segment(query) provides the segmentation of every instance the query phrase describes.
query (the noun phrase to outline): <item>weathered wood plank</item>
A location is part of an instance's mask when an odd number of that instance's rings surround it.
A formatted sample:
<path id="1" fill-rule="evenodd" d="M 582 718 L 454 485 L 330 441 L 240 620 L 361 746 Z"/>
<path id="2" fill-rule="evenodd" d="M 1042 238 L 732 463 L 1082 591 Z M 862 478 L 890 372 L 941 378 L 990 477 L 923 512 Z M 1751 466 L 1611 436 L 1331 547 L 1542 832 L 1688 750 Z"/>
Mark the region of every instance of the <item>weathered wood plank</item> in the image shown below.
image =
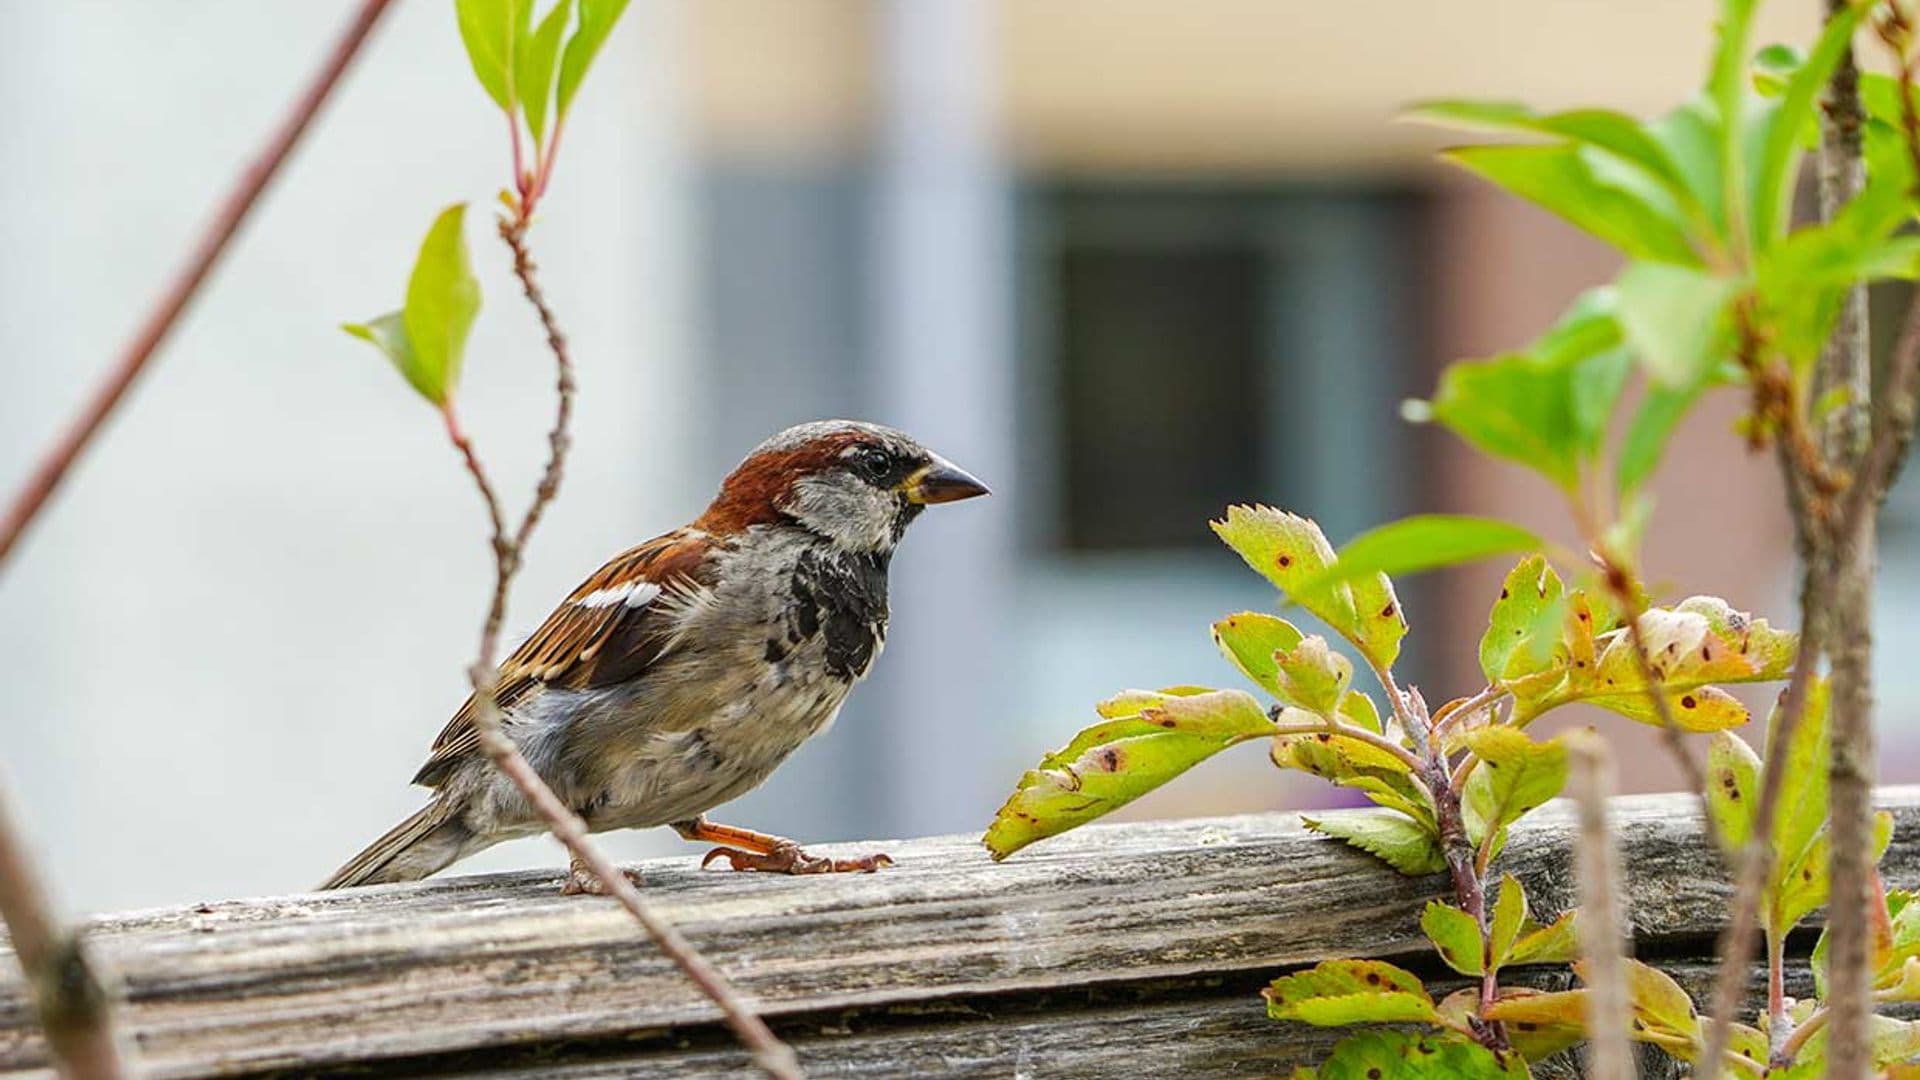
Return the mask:
<path id="1" fill-rule="evenodd" d="M 1099 1054 L 1128 1054 L 1097 1033 L 1132 1009 L 1173 1042 L 1185 1031 L 1195 1053 L 1272 1065 L 1306 1030 L 1266 1023 L 1250 990 L 1278 969 L 1342 955 L 1428 959 L 1416 914 L 1445 882 L 1403 879 L 1354 851 L 1304 832 L 1290 813 L 1220 819 L 1089 827 L 994 866 L 969 837 L 882 843 L 900 862 L 883 874 L 798 879 L 697 871 L 688 859 L 643 863 L 650 898 L 781 1024 L 883 1033 L 863 1042 L 817 1033 L 802 1040 L 821 1075 L 925 1075 L 910 1063 L 942 1057 L 987 1062 L 1005 1076 L 1007 1062 L 1081 1040 Z M 152 1076 L 224 1075 L 388 1062 L 394 1072 L 473 1067 L 495 1055 L 505 1069 L 546 1067 L 548 1054 L 619 1062 L 616 1071 L 644 1058 L 674 1076 L 675 1062 L 735 1060 L 711 1009 L 609 901 L 558 896 L 558 875 L 504 875 L 174 909 L 96 919 L 93 947 L 127 987 L 124 1019 Z M 1634 929 L 1641 948 L 1703 955 L 1723 919 L 1728 890 L 1700 836 L 1692 800 L 1665 796 L 1622 799 L 1615 805 Z M 1526 880 L 1536 911 L 1550 914 L 1571 902 L 1570 815 L 1550 805 L 1516 830 L 1502 864 Z M 44 1067 L 44 1057 L 12 965 L 0 966 L 0 1070 Z M 1892 882 L 1920 885 L 1920 789 L 1889 789 L 1884 798 L 1901 819 L 1886 865 Z M 869 1066 L 831 1056 L 867 1045 Z M 1003 1008 L 1025 1019 L 993 1020 Z"/>

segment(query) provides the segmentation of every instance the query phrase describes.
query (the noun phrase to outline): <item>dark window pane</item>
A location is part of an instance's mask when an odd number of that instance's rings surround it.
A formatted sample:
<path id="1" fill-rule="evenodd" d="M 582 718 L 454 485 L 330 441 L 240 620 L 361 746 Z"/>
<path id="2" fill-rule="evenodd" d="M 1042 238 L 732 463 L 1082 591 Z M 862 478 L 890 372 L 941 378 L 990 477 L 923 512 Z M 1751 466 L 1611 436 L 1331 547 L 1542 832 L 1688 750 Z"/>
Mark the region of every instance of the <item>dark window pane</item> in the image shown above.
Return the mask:
<path id="1" fill-rule="evenodd" d="M 1080 550 L 1192 545 L 1209 539 L 1197 525 L 1257 490 L 1261 415 L 1262 257 L 1250 249 L 1070 248 L 1059 257 L 1059 287 L 1065 466 L 1066 544 Z"/>

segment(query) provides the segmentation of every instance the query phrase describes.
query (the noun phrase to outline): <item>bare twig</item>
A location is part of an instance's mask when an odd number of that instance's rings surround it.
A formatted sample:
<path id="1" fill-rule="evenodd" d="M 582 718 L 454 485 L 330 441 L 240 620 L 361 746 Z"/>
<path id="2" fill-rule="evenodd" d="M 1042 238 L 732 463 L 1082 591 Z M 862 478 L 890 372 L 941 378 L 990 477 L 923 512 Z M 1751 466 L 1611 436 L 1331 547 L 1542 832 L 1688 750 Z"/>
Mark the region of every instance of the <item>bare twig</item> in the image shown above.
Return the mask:
<path id="1" fill-rule="evenodd" d="M 549 457 L 531 502 L 510 536 L 496 490 L 450 406 L 443 410 L 449 435 L 487 509 L 495 564 L 494 585 L 481 633 L 478 657 L 468 671 L 475 698 L 475 727 L 487 758 L 519 791 L 577 863 L 584 865 L 641 925 L 667 955 L 718 1007 L 761 1069 L 776 1080 L 798 1080 L 802 1075 L 795 1053 L 772 1033 L 725 977 L 671 925 L 652 912 L 628 877 L 590 842 L 586 824 L 556 796 L 504 732 L 497 697 L 496 652 L 513 580 L 522 563 L 525 547 L 559 489 L 571 443 L 570 428 L 574 390 L 574 370 L 567 343 L 537 281 L 536 268 L 525 243 L 530 211 L 539 193 L 516 162 L 516 181 L 523 195 L 514 215 L 499 222 L 499 234 L 512 253 L 515 273 L 540 320 L 556 364 L 557 411 L 548 439 Z"/>
<path id="2" fill-rule="evenodd" d="M 4 918 L 15 954 L 29 982 L 49 1048 L 65 1075 L 76 1080 L 110 1080 L 125 1073 L 111 1024 L 111 1002 L 89 960 L 79 933 L 57 924 L 33 862 L 19 840 L 19 832 L 0 791 L 0 918 Z"/>
<path id="3" fill-rule="evenodd" d="M 0 567 L 5 562 L 41 510 L 157 351 L 342 76 L 391 0 L 365 0 L 335 43 L 322 67 L 224 201 L 189 256 L 113 367 L 67 430 L 42 459 L 0 519 Z"/>
<path id="4" fill-rule="evenodd" d="M 0 518 L 0 569 L 5 565 L 27 531 L 162 344 L 363 45 L 391 0 L 365 0 L 337 39 L 319 70 L 221 205 L 187 258 L 118 360 L 72 423 L 42 458 Z M 36 985 L 36 998 L 50 1047 L 68 1075 L 88 1078 L 121 1076 L 122 1066 L 112 1030 L 109 1002 L 77 933 L 61 930 L 54 921 L 24 847 L 4 806 L 0 806 L 0 910 L 23 968 Z"/>
<path id="5" fill-rule="evenodd" d="M 1826 610 L 1831 685 L 1829 788 L 1830 836 L 1828 1076 L 1840 1080 L 1865 1077 L 1872 1063 L 1872 891 L 1874 879 L 1872 786 L 1874 775 L 1871 618 L 1877 517 L 1883 487 L 1905 447 L 1889 412 L 1874 433 L 1866 419 L 1872 406 L 1866 287 L 1861 283 L 1850 290 L 1840 323 L 1827 343 L 1816 372 L 1816 385 L 1847 388 L 1850 396 L 1827 425 L 1823 448 L 1829 460 L 1851 471 L 1854 481 L 1823 545 L 1832 570 Z M 1864 185 L 1861 132 L 1865 119 L 1851 47 L 1835 69 L 1825 103 L 1820 156 L 1822 216 L 1831 219 Z M 1913 113 L 1911 64 L 1900 56 L 1903 123 L 1916 162 L 1920 162 L 1920 124 Z M 1895 385 L 1885 398 L 1893 411 L 1906 410 L 1905 430 L 1911 434 L 1911 389 Z M 1847 0 L 1827 0 L 1829 20 L 1847 10 Z M 1912 378 L 1895 367 L 1895 380 Z"/>
<path id="6" fill-rule="evenodd" d="M 1631 1015 L 1620 899 L 1623 895 L 1614 840 L 1607 822 L 1606 805 L 1612 784 L 1612 761 L 1603 741 L 1594 735 L 1577 733 L 1567 741 L 1572 764 L 1572 792 L 1578 811 L 1579 842 L 1576 847 L 1580 904 L 1577 926 L 1586 967 L 1585 980 L 1590 989 L 1587 1028 L 1592 1040 L 1585 1074 L 1602 1080 L 1626 1080 L 1635 1074 L 1629 1043 Z"/>

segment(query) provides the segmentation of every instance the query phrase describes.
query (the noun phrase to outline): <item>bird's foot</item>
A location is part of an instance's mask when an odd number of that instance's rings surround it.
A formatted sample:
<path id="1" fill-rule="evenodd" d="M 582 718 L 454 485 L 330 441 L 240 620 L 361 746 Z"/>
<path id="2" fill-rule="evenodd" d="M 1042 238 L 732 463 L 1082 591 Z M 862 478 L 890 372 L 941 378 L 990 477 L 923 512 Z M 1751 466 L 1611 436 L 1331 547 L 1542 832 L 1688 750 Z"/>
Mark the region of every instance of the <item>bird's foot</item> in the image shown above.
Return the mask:
<path id="1" fill-rule="evenodd" d="M 601 896 L 612 895 L 612 891 L 585 863 L 575 860 L 570 864 L 569 871 L 561 889 L 562 895 L 586 895 Z M 640 872 L 634 869 L 622 869 L 621 874 L 636 888 L 643 884 Z"/>
<path id="2" fill-rule="evenodd" d="M 885 866 L 893 866 L 893 860 L 882 852 L 858 858 L 839 859 L 810 855 L 793 841 L 782 841 L 763 854 L 725 846 L 713 848 L 702 860 L 703 868 L 720 859 L 726 860 L 733 871 L 796 874 L 814 874 L 855 872 L 872 873 Z"/>

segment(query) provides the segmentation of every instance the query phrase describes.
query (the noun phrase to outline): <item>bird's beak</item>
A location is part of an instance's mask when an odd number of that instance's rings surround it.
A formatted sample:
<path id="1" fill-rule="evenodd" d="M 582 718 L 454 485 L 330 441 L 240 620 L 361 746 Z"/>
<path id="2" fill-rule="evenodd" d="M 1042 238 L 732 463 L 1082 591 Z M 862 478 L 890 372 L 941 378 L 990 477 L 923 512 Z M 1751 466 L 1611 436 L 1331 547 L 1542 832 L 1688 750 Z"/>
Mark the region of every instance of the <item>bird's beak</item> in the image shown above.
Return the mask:
<path id="1" fill-rule="evenodd" d="M 923 505 L 952 502 L 989 494 L 989 489 L 976 478 L 944 459 L 934 456 L 930 462 L 906 478 L 901 489 L 911 503 Z"/>

